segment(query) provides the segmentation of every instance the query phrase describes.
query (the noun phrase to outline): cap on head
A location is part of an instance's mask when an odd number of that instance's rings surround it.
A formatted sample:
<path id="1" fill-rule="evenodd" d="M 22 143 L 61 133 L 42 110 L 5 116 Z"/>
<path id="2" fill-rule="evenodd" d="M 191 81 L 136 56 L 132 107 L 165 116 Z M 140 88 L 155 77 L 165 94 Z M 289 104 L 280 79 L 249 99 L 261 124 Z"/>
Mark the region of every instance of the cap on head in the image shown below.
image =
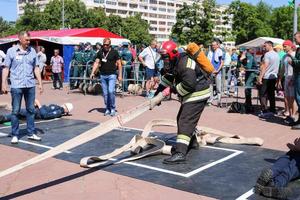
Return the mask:
<path id="1" fill-rule="evenodd" d="M 243 52 L 247 50 L 245 47 L 241 47 L 240 46 L 239 51 Z"/>
<path id="2" fill-rule="evenodd" d="M 173 60 L 174 58 L 179 56 L 179 53 L 177 48 L 177 44 L 173 41 L 165 41 L 167 42 L 163 42 L 161 48 L 160 53 L 163 54 L 168 54 L 170 58 L 170 60 Z"/>
<path id="3" fill-rule="evenodd" d="M 86 42 L 85 45 L 86 46 L 88 46 L 92 44 L 90 42 Z"/>
<path id="4" fill-rule="evenodd" d="M 288 46 L 293 47 L 294 45 L 292 41 L 290 40 L 285 40 L 282 45 L 284 46 Z"/>
<path id="5" fill-rule="evenodd" d="M 129 43 L 127 42 L 122 42 L 122 46 L 129 46 Z"/>
<path id="6" fill-rule="evenodd" d="M 69 114 L 73 109 L 74 107 L 72 103 L 64 103 L 63 105 L 67 108 Z"/>

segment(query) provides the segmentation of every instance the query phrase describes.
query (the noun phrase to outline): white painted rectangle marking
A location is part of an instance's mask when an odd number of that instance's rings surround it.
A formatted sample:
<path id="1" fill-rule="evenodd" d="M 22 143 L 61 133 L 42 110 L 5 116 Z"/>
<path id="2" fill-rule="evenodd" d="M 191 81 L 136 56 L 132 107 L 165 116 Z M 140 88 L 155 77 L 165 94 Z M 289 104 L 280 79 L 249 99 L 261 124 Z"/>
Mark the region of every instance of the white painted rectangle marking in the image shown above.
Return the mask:
<path id="1" fill-rule="evenodd" d="M 248 198 L 249 197 L 254 194 L 254 189 L 253 188 L 247 192 L 236 199 L 237 200 L 247 200 Z"/>
<path id="2" fill-rule="evenodd" d="M 54 147 L 44 145 L 32 142 L 21 140 L 18 141 L 21 143 L 27 144 L 31 145 L 44 148 L 49 149 L 53 149 Z M 69 151 L 65 151 L 64 153 L 65 153 L 69 154 L 73 152 Z"/>

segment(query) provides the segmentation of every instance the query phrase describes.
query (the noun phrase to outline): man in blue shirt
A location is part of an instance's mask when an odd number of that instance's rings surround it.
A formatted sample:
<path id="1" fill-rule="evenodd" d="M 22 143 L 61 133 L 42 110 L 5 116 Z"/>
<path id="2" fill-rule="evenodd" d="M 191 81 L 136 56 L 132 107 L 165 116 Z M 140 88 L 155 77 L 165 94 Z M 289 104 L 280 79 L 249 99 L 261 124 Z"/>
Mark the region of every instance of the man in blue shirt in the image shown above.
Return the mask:
<path id="1" fill-rule="evenodd" d="M 36 131 L 34 122 L 35 110 L 34 106 L 35 94 L 35 81 L 34 74 L 38 81 L 40 93 L 44 92 L 41 79 L 41 75 L 37 60 L 37 56 L 36 52 L 33 48 L 29 46 L 30 42 L 30 33 L 25 31 L 21 31 L 18 35 L 19 40 L 19 44 L 12 47 L 7 51 L 7 55 L 4 62 L 4 66 L 2 80 L 2 92 L 7 95 L 8 91 L 8 84 L 7 82 L 9 71 L 10 73 L 11 90 L 12 104 L 12 114 L 11 118 L 12 128 L 12 137 L 11 144 L 18 144 L 19 130 L 19 120 L 18 116 L 20 112 L 21 104 L 23 96 L 24 96 L 27 113 L 26 119 L 27 121 L 27 129 L 28 139 L 39 141 L 42 139 L 35 134 Z"/>
<path id="2" fill-rule="evenodd" d="M 221 99 L 222 81 L 222 70 L 224 63 L 224 55 L 222 50 L 220 47 L 220 41 L 216 39 L 216 40 L 213 41 L 211 45 L 211 50 L 208 54 L 208 58 L 211 62 L 214 67 L 215 71 L 213 72 L 214 76 L 214 80 L 216 87 L 216 95 L 218 100 L 218 104 L 220 104 Z M 211 85 L 211 96 L 208 102 L 210 103 L 213 101 L 214 95 L 213 87 Z"/>

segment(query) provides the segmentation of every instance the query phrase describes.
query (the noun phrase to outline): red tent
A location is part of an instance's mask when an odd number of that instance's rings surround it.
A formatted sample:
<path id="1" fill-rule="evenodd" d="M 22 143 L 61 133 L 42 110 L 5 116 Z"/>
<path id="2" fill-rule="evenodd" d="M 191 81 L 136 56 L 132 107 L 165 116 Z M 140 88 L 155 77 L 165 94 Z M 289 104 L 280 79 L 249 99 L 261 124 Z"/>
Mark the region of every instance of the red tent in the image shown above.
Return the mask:
<path id="1" fill-rule="evenodd" d="M 42 40 L 56 43 L 66 45 L 75 45 L 80 43 L 81 42 L 85 43 L 86 42 L 90 42 L 94 45 L 97 41 L 98 42 L 102 43 L 103 39 L 107 37 L 112 39 L 112 45 L 118 45 L 122 43 L 123 42 L 128 42 L 130 41 L 118 35 L 101 28 L 82 28 L 78 29 L 74 29 L 52 30 L 30 31 L 31 37 L 32 39 L 37 40 Z M 0 44 L 16 41 L 18 40 L 17 35 L 12 35 L 7 37 L 3 38 L 0 39 Z"/>

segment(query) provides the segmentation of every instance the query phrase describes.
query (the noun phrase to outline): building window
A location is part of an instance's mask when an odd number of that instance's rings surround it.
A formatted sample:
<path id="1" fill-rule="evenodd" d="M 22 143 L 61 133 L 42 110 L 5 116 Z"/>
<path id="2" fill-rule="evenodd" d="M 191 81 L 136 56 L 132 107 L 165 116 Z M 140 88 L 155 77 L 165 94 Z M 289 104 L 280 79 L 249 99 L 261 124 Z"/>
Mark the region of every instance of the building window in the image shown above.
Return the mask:
<path id="1" fill-rule="evenodd" d="M 123 3 L 119 2 L 118 5 L 122 7 L 127 7 L 127 3 Z"/>
<path id="2" fill-rule="evenodd" d="M 157 7 L 150 6 L 149 9 L 149 10 L 153 11 L 157 11 Z"/>
<path id="3" fill-rule="evenodd" d="M 162 12 L 166 12 L 166 8 L 159 8 L 159 11 Z"/>
<path id="4" fill-rule="evenodd" d="M 106 1 L 107 4 L 112 5 L 117 5 L 117 2 L 110 1 Z"/>
<path id="5" fill-rule="evenodd" d="M 159 0 L 159 5 L 166 5 L 166 2 L 160 1 Z"/>
<path id="6" fill-rule="evenodd" d="M 138 5 L 136 4 L 129 4 L 129 7 L 132 8 L 138 8 Z"/>
<path id="7" fill-rule="evenodd" d="M 157 4 L 157 0 L 150 0 L 149 3 L 152 4 Z"/>

